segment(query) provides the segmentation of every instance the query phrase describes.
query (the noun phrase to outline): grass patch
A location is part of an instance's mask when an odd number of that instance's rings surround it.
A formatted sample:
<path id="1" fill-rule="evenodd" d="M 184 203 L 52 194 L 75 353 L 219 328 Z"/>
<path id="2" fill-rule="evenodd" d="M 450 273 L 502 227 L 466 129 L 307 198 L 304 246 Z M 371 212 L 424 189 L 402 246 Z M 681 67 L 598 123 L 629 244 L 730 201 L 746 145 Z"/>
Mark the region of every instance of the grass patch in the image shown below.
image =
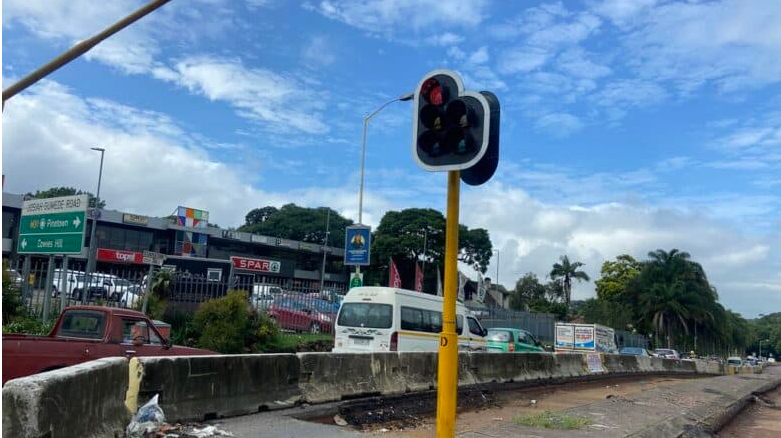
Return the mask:
<path id="1" fill-rule="evenodd" d="M 593 423 L 590 419 L 563 414 L 549 411 L 546 411 L 541 413 L 512 418 L 512 421 L 516 424 L 527 426 L 550 429 L 568 430 L 572 430 L 587 426 Z"/>

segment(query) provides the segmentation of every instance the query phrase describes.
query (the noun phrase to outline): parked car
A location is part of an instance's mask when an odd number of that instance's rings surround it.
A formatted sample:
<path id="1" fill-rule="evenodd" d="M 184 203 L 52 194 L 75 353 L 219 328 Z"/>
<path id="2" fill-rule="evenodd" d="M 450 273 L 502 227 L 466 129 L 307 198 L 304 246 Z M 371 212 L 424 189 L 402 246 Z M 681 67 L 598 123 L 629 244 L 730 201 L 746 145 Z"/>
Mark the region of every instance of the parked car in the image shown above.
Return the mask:
<path id="1" fill-rule="evenodd" d="M 136 286 L 129 281 L 110 274 L 97 273 L 90 275 L 90 285 L 88 288 L 88 297 L 91 299 L 97 297 L 101 299 L 115 301 L 121 301 L 126 292 L 134 290 Z M 81 299 L 84 288 L 86 274 L 79 273 L 72 278 L 76 285 L 72 290 L 72 296 L 76 299 Z"/>
<path id="2" fill-rule="evenodd" d="M 333 317 L 321 312 L 317 310 L 310 304 L 288 297 L 282 297 L 274 300 L 273 304 L 268 308 L 268 314 L 279 323 L 281 328 L 288 330 L 301 331 L 316 333 L 330 332 L 333 326 Z"/>
<path id="3" fill-rule="evenodd" d="M 275 296 L 269 293 L 262 293 L 259 295 L 252 294 L 254 295 L 251 297 L 251 302 L 254 307 L 258 310 L 268 310 L 274 302 Z"/>
<path id="4" fill-rule="evenodd" d="M 212 351 L 174 345 L 160 333 L 154 324 L 142 313 L 126 309 L 95 306 L 70 306 L 62 312 L 49 335 L 41 336 L 18 334 L 2 334 L 2 352 L 3 362 L 2 377 L 3 383 L 9 380 L 105 357 L 181 356 L 217 354 Z"/>
<path id="5" fill-rule="evenodd" d="M 776 358 L 773 357 L 769 357 L 767 361 L 769 363 L 776 363 Z"/>
<path id="6" fill-rule="evenodd" d="M 490 352 L 543 352 L 544 350 L 541 344 L 536 340 L 532 334 L 524 330 L 513 328 L 489 328 L 486 335 L 487 349 Z"/>
<path id="7" fill-rule="evenodd" d="M 638 356 L 648 357 L 652 356 L 643 348 L 637 347 L 623 347 L 619 352 L 619 354 L 624 355 L 629 355 Z"/>
<path id="8" fill-rule="evenodd" d="M 21 286 L 23 282 L 23 278 L 21 274 L 17 271 L 13 269 L 7 269 L 7 272 L 10 277 L 11 281 L 17 286 Z"/>
<path id="9" fill-rule="evenodd" d="M 681 359 L 680 353 L 676 350 L 672 349 L 663 349 L 659 348 L 654 350 L 653 356 L 656 357 L 679 360 Z"/>
<path id="10" fill-rule="evenodd" d="M 52 297 L 58 297 L 64 285 L 67 294 L 72 294 L 73 289 L 76 287 L 76 277 L 85 275 L 84 271 L 70 270 L 64 270 L 59 268 L 54 270 L 52 281 Z M 63 286 L 63 275 L 65 283 Z"/>
<path id="11" fill-rule="evenodd" d="M 729 357 L 727 360 L 727 365 L 731 365 L 736 367 L 740 367 L 744 365 L 742 358 L 738 357 Z"/>

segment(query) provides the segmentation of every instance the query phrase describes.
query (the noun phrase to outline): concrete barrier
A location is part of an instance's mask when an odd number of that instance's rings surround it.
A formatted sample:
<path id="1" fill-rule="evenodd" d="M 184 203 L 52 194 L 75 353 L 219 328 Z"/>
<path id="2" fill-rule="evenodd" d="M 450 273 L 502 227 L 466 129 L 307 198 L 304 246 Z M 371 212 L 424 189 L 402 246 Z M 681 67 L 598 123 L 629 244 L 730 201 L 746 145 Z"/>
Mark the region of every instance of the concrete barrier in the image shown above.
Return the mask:
<path id="1" fill-rule="evenodd" d="M 14 380 L 8 381 L 2 389 L 2 438 L 112 438 L 123 435 L 131 416 L 125 405 L 125 395 L 128 385 L 128 361 L 123 358 L 106 358 Z"/>
<path id="2" fill-rule="evenodd" d="M 159 401 L 168 421 L 204 420 L 204 419 L 255 413 L 261 411 L 291 407 L 302 398 L 298 380 L 300 373 L 299 361 L 295 354 L 267 354 L 263 355 L 242 355 L 171 357 L 152 357 L 140 358 L 132 363 L 138 368 L 129 370 L 138 380 L 127 394 L 129 401 L 137 394 L 137 405 L 141 405 L 154 395 L 159 393 Z"/>
<path id="3" fill-rule="evenodd" d="M 290 407 L 298 403 L 320 403 L 374 395 L 387 396 L 435 389 L 437 384 L 438 353 L 385 352 L 354 354 L 317 353 L 139 358 L 128 361 L 122 358 L 104 359 L 8 382 L 3 390 L 3 437 L 112 437 L 126 427 L 132 411 L 158 393 L 161 406 L 169 422 L 208 419 Z M 761 372 L 761 367 L 732 369 L 716 364 L 631 356 L 534 353 L 465 353 L 459 353 L 459 386 L 499 383 L 578 379 L 601 375 L 666 374 L 704 374 Z"/>

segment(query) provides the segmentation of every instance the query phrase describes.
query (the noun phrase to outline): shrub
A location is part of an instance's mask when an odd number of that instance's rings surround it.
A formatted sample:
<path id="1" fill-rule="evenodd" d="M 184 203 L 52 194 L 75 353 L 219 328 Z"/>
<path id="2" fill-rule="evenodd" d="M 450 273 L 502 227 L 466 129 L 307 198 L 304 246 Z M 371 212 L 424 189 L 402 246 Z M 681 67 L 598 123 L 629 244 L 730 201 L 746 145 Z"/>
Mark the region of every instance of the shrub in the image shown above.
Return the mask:
<path id="1" fill-rule="evenodd" d="M 24 314 L 24 307 L 20 289 L 11 277 L 8 271 L 8 265 L 7 261 L 3 261 L 2 268 L 2 317 L 4 322 L 10 321 L 14 318 Z"/>
<path id="2" fill-rule="evenodd" d="M 146 315 L 151 319 L 161 320 L 164 316 L 167 308 L 167 300 L 159 296 L 155 293 L 151 293 L 148 298 Z M 142 311 L 144 296 L 142 295 L 134 304 L 133 309 L 138 311 Z"/>
<path id="3" fill-rule="evenodd" d="M 210 300 L 202 304 L 196 312 L 191 328 L 185 324 L 185 331 L 197 337 L 197 346 L 226 354 L 271 351 L 279 341 L 280 329 L 276 322 L 264 313 L 259 313 L 250 307 L 245 291 L 230 290 L 225 297 Z"/>
<path id="4" fill-rule="evenodd" d="M 2 333 L 19 333 L 37 335 L 48 335 L 57 319 L 50 319 L 44 322 L 41 321 L 38 317 L 26 315 L 25 316 L 17 317 L 12 321 L 2 326 Z"/>
<path id="5" fill-rule="evenodd" d="M 195 315 L 194 325 L 200 336 L 198 342 L 199 347 L 225 353 L 240 353 L 244 352 L 245 343 L 244 339 L 249 329 L 249 308 L 246 292 L 230 290 L 225 297 L 209 300 L 201 304 Z"/>

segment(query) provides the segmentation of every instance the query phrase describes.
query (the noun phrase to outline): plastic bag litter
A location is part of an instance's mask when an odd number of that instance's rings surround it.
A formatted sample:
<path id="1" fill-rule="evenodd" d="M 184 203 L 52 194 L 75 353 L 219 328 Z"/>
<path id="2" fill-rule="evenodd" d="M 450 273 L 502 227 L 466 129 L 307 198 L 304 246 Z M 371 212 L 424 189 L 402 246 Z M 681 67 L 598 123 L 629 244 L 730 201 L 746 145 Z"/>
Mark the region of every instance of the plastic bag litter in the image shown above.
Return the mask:
<path id="1" fill-rule="evenodd" d="M 219 429 L 215 426 L 207 426 L 201 429 L 193 428 L 191 430 L 186 432 L 187 437 L 191 436 L 195 438 L 207 438 L 211 437 L 220 436 L 233 437 L 233 434 Z"/>
<path id="2" fill-rule="evenodd" d="M 143 438 L 147 433 L 156 431 L 161 427 L 165 420 L 164 413 L 158 403 L 158 393 L 139 409 L 132 419 L 126 430 L 126 438 Z"/>

